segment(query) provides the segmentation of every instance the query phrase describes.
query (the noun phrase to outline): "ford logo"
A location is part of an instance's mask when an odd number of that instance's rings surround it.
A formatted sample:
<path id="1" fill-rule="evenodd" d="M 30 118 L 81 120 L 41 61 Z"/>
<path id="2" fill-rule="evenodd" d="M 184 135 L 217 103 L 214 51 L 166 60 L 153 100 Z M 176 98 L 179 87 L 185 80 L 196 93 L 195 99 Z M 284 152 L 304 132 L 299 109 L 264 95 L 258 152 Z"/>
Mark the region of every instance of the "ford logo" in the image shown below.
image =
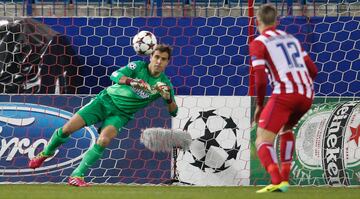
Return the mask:
<path id="1" fill-rule="evenodd" d="M 27 167 L 28 161 L 40 152 L 48 142 L 54 130 L 64 125 L 70 119 L 73 114 L 67 111 L 52 107 L 34 104 L 24 103 L 12 103 L 0 102 L 0 137 L 1 141 L 0 156 L 0 173 L 3 175 L 27 175 L 42 174 L 46 172 L 53 172 L 67 168 L 79 163 L 87 149 L 95 143 L 97 137 L 96 128 L 92 126 L 84 128 L 72 134 L 69 140 L 58 149 L 53 157 L 46 160 L 43 166 L 35 170 L 31 169 Z"/>

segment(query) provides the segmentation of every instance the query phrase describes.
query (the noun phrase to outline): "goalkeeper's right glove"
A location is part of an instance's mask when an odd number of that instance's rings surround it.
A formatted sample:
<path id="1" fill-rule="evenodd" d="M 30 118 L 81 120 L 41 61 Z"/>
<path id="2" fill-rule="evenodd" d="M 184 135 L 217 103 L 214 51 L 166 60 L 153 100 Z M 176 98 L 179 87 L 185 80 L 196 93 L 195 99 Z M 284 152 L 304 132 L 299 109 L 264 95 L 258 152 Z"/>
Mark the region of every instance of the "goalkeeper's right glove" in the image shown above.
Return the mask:
<path id="1" fill-rule="evenodd" d="M 151 92 L 151 88 L 149 84 L 143 80 L 141 79 L 137 79 L 127 78 L 126 80 L 126 84 L 132 87 L 143 90 L 149 92 Z"/>

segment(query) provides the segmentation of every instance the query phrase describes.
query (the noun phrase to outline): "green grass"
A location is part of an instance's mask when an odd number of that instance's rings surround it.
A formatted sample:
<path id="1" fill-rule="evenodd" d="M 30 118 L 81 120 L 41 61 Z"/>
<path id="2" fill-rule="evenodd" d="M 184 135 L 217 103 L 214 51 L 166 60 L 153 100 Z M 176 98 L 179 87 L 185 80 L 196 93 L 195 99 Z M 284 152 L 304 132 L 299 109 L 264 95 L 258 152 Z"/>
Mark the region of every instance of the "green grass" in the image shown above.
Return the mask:
<path id="1" fill-rule="evenodd" d="M 126 186 L 96 185 L 84 188 L 71 187 L 63 184 L 55 185 L 25 185 L 20 184 L 16 185 L 0 185 L 0 198 L 3 199 L 81 199 L 146 199 L 229 199 L 253 199 L 263 198 L 270 199 L 290 199 L 294 198 L 305 199 L 322 199 L 335 199 L 358 198 L 360 194 L 360 188 L 330 187 L 291 187 L 287 193 L 278 193 L 256 194 L 255 191 L 262 187 L 256 187 L 252 186 L 248 187 L 206 187 L 184 186 L 140 186 L 132 185 Z"/>

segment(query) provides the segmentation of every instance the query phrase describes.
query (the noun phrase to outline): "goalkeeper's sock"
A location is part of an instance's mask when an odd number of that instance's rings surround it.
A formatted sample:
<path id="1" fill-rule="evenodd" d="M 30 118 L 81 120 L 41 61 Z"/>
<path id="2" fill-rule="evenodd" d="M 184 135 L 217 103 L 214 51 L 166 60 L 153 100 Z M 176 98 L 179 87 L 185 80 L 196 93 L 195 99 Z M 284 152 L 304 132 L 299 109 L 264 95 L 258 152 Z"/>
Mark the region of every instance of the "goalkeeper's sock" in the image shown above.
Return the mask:
<path id="1" fill-rule="evenodd" d="M 105 149 L 105 147 L 103 147 L 97 144 L 94 144 L 92 148 L 91 148 L 85 153 L 84 157 L 77 168 L 72 172 L 71 176 L 82 177 L 83 177 L 85 173 L 97 160 L 101 158 L 103 153 Z"/>
<path id="2" fill-rule="evenodd" d="M 49 156 L 53 155 L 55 152 L 55 151 L 59 146 L 67 141 L 69 137 L 69 135 L 63 134 L 62 129 L 63 128 L 59 128 L 55 130 L 47 146 L 44 148 L 43 153 L 44 155 Z"/>
<path id="3" fill-rule="evenodd" d="M 281 174 L 284 182 L 285 181 L 289 181 L 289 179 L 291 164 L 293 157 L 293 153 L 295 145 L 295 139 L 293 134 L 292 131 L 288 131 L 280 135 L 280 150 L 281 170 Z"/>
<path id="4" fill-rule="evenodd" d="M 281 183 L 282 180 L 281 177 L 277 163 L 277 158 L 273 145 L 269 143 L 262 143 L 258 146 L 257 153 L 260 160 L 260 161 L 271 177 L 272 184 L 276 185 Z"/>

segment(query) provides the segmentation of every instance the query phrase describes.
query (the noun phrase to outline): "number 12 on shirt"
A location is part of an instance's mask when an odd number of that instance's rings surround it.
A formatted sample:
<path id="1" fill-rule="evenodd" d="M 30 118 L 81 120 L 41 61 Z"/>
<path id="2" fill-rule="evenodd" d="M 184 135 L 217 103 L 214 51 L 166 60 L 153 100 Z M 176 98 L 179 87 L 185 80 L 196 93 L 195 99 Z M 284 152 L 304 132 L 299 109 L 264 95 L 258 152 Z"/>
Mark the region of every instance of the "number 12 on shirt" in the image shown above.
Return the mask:
<path id="1" fill-rule="evenodd" d="M 289 68 L 294 68 L 292 67 L 300 68 L 304 67 L 303 64 L 301 64 L 297 62 L 297 59 L 300 58 L 300 53 L 298 48 L 295 43 L 296 42 L 290 42 L 286 43 L 280 43 L 275 45 L 280 48 L 282 48 L 281 49 L 285 56 L 287 61 Z M 292 53 L 289 53 L 290 52 Z"/>

